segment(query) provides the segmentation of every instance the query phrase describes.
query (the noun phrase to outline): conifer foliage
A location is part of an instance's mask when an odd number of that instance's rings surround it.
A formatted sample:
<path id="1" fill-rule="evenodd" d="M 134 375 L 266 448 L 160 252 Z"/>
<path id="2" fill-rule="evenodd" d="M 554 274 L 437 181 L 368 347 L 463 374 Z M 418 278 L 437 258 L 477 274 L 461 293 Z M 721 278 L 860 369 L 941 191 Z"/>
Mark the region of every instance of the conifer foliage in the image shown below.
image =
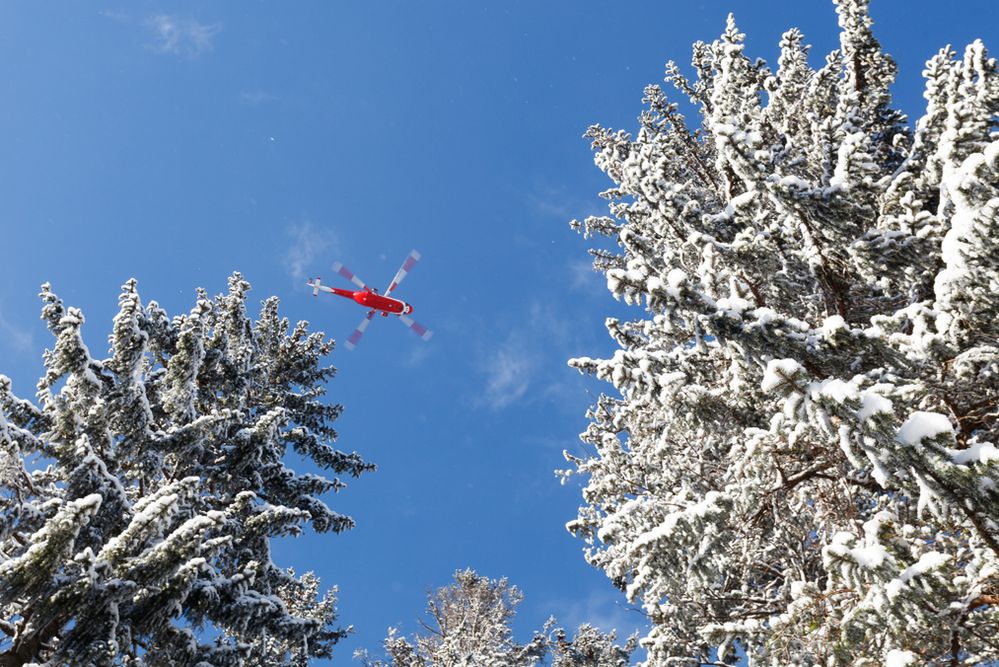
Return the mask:
<path id="1" fill-rule="evenodd" d="M 627 667 L 631 654 L 636 646 L 637 637 L 633 636 L 622 646 L 615 644 L 616 632 L 604 633 L 588 625 L 581 626 L 571 639 L 563 628 L 555 628 L 554 617 L 525 645 L 515 642 L 510 624 L 523 597 L 522 593 L 505 579 L 493 580 L 467 569 L 455 572 L 453 584 L 442 588 L 429 595 L 427 609 L 428 623 L 422 623 L 427 633 L 418 635 L 411 641 L 399 635 L 397 629 L 391 629 L 384 645 L 390 662 L 368 661 L 366 651 L 357 653 L 367 667 L 534 667 L 546 663 L 550 656 L 552 667 Z"/>
<path id="2" fill-rule="evenodd" d="M 142 306 L 134 279 L 123 286 L 107 359 L 93 357 L 81 335 L 85 317 L 43 285 L 43 317 L 56 342 L 44 355 L 46 374 L 38 383 L 37 403 L 15 397 L 9 379 L 0 375 L 0 631 L 0 666 L 32 663 L 87 665 L 306 665 L 309 658 L 327 656 L 344 631 L 335 627 L 334 597 L 320 594 L 317 578 L 278 568 L 270 559 L 270 537 L 299 534 L 307 523 L 320 533 L 351 528 L 352 520 L 331 510 L 318 496 L 344 486 L 340 479 L 297 473 L 283 463 L 288 449 L 335 475 L 357 475 L 372 468 L 357 455 L 332 448 L 340 406 L 323 403 L 324 386 L 335 370 L 322 362 L 334 345 L 302 322 L 293 328 L 278 315 L 278 299 L 266 299 L 256 323 L 246 314 L 248 284 L 238 273 L 229 278 L 228 292 L 212 299 L 202 290 L 191 313 L 170 318 L 154 301 Z"/>
<path id="3" fill-rule="evenodd" d="M 428 634 L 416 637 L 413 643 L 398 635 L 396 630 L 390 630 L 385 646 L 394 667 L 472 667 L 477 664 L 486 667 L 528 667 L 536 664 L 546 651 L 544 633 L 536 633 L 531 642 L 523 646 L 514 641 L 510 623 L 523 596 L 516 586 L 511 586 L 506 579 L 491 580 L 470 570 L 455 572 L 455 583 L 440 589 L 428 596 L 427 613 L 429 617 Z"/>
<path id="4" fill-rule="evenodd" d="M 563 473 L 585 476 L 584 505 L 568 528 L 589 544 L 585 556 L 649 614 L 648 665 L 738 664 L 740 646 L 752 665 L 972 665 L 999 655 L 999 141 L 999 73 L 980 41 L 958 56 L 948 46 L 925 66 L 927 111 L 910 130 L 888 94 L 897 70 L 872 33 L 867 0 L 837 0 L 841 44 L 817 71 L 809 66 L 803 34 L 793 29 L 783 35 L 777 71 L 745 55 L 743 37 L 731 16 L 720 40 L 694 44 L 692 80 L 670 62 L 665 79 L 699 109 L 699 127 L 692 131 L 660 86 L 649 86 L 636 136 L 595 126 L 589 129 L 598 165 L 615 183 L 606 193 L 611 215 L 572 223 L 586 235 L 605 235 L 618 247 L 591 251 L 614 296 L 646 310 L 631 321 L 607 320 L 607 330 L 620 347 L 610 359 L 575 358 L 570 365 L 612 383 L 616 393 L 599 398 L 582 439 L 595 449 Z"/>

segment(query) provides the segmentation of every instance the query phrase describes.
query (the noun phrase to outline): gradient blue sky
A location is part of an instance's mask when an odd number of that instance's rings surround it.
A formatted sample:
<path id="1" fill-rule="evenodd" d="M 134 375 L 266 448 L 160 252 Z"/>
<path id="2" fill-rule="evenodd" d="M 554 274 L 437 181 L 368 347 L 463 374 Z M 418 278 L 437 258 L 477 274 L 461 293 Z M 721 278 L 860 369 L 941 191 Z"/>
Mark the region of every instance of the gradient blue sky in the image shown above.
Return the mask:
<path id="1" fill-rule="evenodd" d="M 144 300 L 156 299 L 173 314 L 190 309 L 198 285 L 218 293 L 233 269 L 245 273 L 259 299 L 277 293 L 285 313 L 343 341 L 364 313 L 346 300 L 314 299 L 301 282 L 315 273 L 334 281 L 329 265 L 338 258 L 373 285 L 385 286 L 411 248 L 424 256 L 398 293 L 437 335 L 426 345 L 394 321 L 375 321 L 356 353 L 337 350 L 330 398 L 345 405 L 339 445 L 380 465 L 378 471 L 354 482 L 330 504 L 359 522 L 351 533 L 281 542 L 274 551 L 280 564 L 315 570 L 327 585 L 339 585 L 341 620 L 356 632 L 337 649 L 336 662 L 347 663 L 355 647 L 378 650 L 388 625 L 414 631 L 427 588 L 445 585 L 458 567 L 509 578 L 527 594 L 515 627 L 523 640 L 552 613 L 566 624 L 593 623 L 630 629 L 641 624 L 602 575 L 584 564 L 581 543 L 564 532 L 580 501 L 579 484 L 560 486 L 553 474 L 564 448 L 577 451 L 590 391 L 600 391 L 564 365 L 572 355 L 601 356 L 613 351 L 601 325 L 608 314 L 623 312 L 588 268 L 586 243 L 567 229 L 567 220 L 605 211 L 596 193 L 608 186 L 581 135 L 591 122 L 633 130 L 645 84 L 660 81 L 666 59 L 688 64 L 691 42 L 716 38 L 730 10 L 748 37 L 747 53 L 775 62 L 779 35 L 791 25 L 803 28 L 816 66 L 837 43 L 833 4 L 822 1 L 477 2 L 0 3 L 0 371 L 12 377 L 16 393 L 30 398 L 49 338 L 38 318 L 38 284 L 48 280 L 68 303 L 84 308 L 87 340 L 96 354 L 104 350 L 121 282 L 135 276 Z M 911 116 L 920 113 L 923 62 L 947 42 L 962 47 L 977 36 L 999 50 L 998 13 L 989 1 L 874 0 L 876 34 L 901 67 L 895 99 Z"/>

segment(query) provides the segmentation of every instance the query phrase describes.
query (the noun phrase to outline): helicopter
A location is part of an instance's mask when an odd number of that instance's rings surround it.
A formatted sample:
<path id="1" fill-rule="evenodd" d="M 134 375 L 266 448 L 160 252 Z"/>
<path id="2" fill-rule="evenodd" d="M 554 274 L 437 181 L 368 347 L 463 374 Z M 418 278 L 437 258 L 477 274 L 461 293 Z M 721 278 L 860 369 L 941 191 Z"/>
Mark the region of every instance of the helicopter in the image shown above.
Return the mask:
<path id="1" fill-rule="evenodd" d="M 313 289 L 313 296 L 317 296 L 322 291 L 350 299 L 370 310 L 345 343 L 347 349 L 354 350 L 368 326 L 378 312 L 384 317 L 394 315 L 423 340 L 428 341 L 434 333 L 408 316 L 414 310 L 412 305 L 399 299 L 389 296 L 398 286 L 421 257 L 419 251 L 413 250 L 409 254 L 383 295 L 376 289 L 370 287 L 350 270 L 340 262 L 335 262 L 331 268 L 338 274 L 362 289 L 356 290 L 344 289 L 322 285 L 319 277 L 305 284 Z"/>

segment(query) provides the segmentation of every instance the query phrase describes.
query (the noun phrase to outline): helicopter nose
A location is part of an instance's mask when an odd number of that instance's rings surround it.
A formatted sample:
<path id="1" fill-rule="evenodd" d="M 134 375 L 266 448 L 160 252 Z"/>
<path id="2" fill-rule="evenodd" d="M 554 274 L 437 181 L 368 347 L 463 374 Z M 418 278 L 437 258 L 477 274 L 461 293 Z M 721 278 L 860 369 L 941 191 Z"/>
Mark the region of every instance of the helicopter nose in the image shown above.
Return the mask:
<path id="1" fill-rule="evenodd" d="M 412 313 L 414 309 L 412 305 L 408 304 L 406 304 L 405 310 L 405 314 L 410 314 Z"/>

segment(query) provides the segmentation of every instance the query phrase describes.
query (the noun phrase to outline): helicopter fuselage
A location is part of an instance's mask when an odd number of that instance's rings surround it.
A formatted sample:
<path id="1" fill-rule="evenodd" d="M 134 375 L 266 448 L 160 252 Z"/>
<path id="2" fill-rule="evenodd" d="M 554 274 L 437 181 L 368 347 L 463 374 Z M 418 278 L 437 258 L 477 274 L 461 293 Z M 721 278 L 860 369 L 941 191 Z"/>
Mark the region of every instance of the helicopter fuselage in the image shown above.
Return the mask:
<path id="1" fill-rule="evenodd" d="M 329 292 L 350 299 L 363 306 L 370 309 L 380 311 L 385 315 L 391 314 L 402 315 L 413 313 L 413 307 L 404 301 L 378 294 L 373 291 L 361 290 L 356 291 L 330 287 Z"/>

